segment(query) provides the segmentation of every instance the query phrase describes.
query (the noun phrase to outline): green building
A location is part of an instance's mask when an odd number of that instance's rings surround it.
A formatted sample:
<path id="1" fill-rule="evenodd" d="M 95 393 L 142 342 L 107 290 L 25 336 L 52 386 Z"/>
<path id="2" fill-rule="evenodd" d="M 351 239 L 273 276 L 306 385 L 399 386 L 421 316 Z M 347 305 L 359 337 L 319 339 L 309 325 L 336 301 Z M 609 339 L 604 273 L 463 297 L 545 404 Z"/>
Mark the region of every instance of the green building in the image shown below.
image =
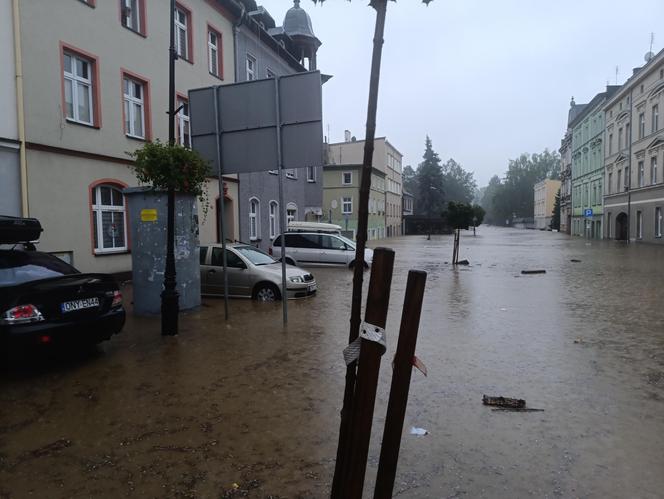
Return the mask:
<path id="1" fill-rule="evenodd" d="M 357 229 L 359 208 L 359 199 L 362 165 L 325 165 L 323 169 L 323 220 L 341 226 L 344 235 L 354 240 Z M 385 238 L 385 180 L 386 174 L 372 167 L 371 187 L 369 201 L 368 236 L 369 240 Z"/>
<path id="2" fill-rule="evenodd" d="M 605 102 L 621 87 L 617 86 L 607 86 L 606 91 L 596 95 L 573 120 L 569 125 L 572 130 L 572 220 L 571 235 L 580 236 L 596 239 L 602 239 L 604 156 L 604 132 L 605 128 L 604 109 Z"/>

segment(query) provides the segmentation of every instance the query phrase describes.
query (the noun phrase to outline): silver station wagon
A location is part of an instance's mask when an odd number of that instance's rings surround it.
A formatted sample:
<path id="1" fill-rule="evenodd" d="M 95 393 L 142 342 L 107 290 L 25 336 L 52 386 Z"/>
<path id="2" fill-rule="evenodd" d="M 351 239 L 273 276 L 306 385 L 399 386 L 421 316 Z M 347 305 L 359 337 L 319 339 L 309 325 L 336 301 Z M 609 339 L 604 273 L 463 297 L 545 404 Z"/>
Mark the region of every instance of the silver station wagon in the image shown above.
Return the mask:
<path id="1" fill-rule="evenodd" d="M 280 300 L 283 295 L 282 287 L 281 264 L 266 253 L 248 244 L 228 243 L 226 247 L 228 282 L 228 297 L 252 298 L 261 301 L 271 301 Z M 220 243 L 200 247 L 201 285 L 203 295 L 224 296 L 223 249 Z M 315 294 L 317 290 L 317 284 L 312 274 L 300 268 L 288 265 L 286 269 L 287 291 L 287 299 L 302 298 Z"/>

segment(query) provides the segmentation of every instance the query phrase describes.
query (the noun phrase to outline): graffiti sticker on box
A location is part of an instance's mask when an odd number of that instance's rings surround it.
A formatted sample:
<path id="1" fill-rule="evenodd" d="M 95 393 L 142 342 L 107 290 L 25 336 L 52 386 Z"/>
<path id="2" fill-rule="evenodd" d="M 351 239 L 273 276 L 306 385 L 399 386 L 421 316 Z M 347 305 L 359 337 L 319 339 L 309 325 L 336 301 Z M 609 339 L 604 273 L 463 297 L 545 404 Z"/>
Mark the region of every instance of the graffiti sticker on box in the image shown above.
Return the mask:
<path id="1" fill-rule="evenodd" d="M 141 212 L 141 221 L 144 222 L 156 222 L 158 217 L 157 216 L 157 209 L 142 209 Z"/>

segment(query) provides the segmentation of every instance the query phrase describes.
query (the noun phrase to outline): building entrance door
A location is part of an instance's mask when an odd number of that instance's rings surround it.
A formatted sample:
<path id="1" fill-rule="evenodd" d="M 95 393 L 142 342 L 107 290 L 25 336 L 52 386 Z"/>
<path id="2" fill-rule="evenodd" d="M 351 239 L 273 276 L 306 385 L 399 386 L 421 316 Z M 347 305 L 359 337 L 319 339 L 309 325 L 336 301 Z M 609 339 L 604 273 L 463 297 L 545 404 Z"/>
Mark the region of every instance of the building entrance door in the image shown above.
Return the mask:
<path id="1" fill-rule="evenodd" d="M 616 218 L 615 237 L 616 240 L 628 240 L 628 222 L 627 215 L 622 211 Z"/>

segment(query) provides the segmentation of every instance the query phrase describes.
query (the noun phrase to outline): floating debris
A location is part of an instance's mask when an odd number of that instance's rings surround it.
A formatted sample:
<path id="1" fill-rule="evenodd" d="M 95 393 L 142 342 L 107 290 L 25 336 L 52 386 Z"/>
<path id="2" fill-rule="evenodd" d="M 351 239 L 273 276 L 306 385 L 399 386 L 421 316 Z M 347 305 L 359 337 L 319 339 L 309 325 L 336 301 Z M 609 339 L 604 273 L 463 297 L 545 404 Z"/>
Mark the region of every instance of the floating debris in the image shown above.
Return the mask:
<path id="1" fill-rule="evenodd" d="M 546 272 L 546 270 L 541 269 L 538 269 L 534 270 L 523 270 L 522 269 L 521 274 L 527 275 L 534 274 L 545 274 Z"/>
<path id="2" fill-rule="evenodd" d="M 426 429 L 415 427 L 411 427 L 410 434 L 419 436 L 423 436 L 428 434 L 428 432 Z"/>
<path id="3" fill-rule="evenodd" d="M 523 399 L 518 399 L 499 396 L 498 397 L 492 396 L 483 395 L 483 404 L 485 405 L 503 407 L 520 409 L 526 407 L 526 401 Z"/>

